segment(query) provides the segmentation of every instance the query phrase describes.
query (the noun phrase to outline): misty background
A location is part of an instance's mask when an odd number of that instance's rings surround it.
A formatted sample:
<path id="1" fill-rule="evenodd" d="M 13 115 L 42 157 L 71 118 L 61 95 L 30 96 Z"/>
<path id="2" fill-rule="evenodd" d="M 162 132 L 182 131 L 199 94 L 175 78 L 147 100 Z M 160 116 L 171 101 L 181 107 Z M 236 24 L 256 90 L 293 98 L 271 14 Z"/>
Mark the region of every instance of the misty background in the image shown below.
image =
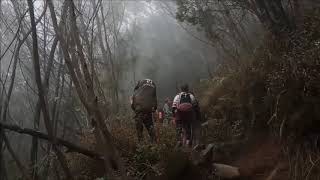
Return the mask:
<path id="1" fill-rule="evenodd" d="M 133 41 L 130 45 L 130 51 L 134 53 L 128 54 L 128 70 L 123 76 L 121 83 L 121 90 L 127 94 L 131 94 L 136 80 L 147 78 L 154 80 L 157 86 L 158 97 L 161 103 L 167 97 L 172 98 L 177 91 L 177 89 L 181 83 L 188 83 L 191 85 L 203 78 L 208 78 L 210 72 L 214 66 L 215 58 L 213 48 L 205 42 L 202 42 L 189 34 L 191 33 L 198 38 L 205 38 L 204 33 L 189 25 L 176 21 L 174 14 L 176 10 L 174 2 L 169 1 L 164 3 L 160 1 L 153 1 L 149 2 L 141 1 L 125 1 L 126 11 L 124 18 L 128 18 L 129 27 L 128 31 L 133 34 Z M 164 5 L 170 5 L 172 9 L 168 10 Z"/>
<path id="2" fill-rule="evenodd" d="M 199 28 L 186 23 L 179 22 L 175 16 L 177 4 L 173 1 L 96 1 L 104 3 L 105 23 L 114 29 L 107 28 L 106 33 L 112 33 L 117 39 L 110 37 L 111 50 L 114 57 L 114 65 L 117 72 L 117 78 L 119 97 L 122 106 L 128 109 L 130 105 L 129 99 L 138 80 L 148 78 L 154 80 L 157 86 L 157 90 L 159 105 L 163 105 L 164 99 L 168 97 L 173 98 L 182 83 L 187 83 L 191 86 L 203 79 L 209 78 L 214 71 L 216 59 L 216 53 L 213 47 L 206 41 L 205 33 Z M 47 102 L 55 108 L 52 113 L 57 119 L 70 119 L 66 121 L 57 121 L 57 128 L 63 138 L 74 139 L 81 126 L 91 126 L 85 112 L 77 99 L 76 93 L 72 89 L 72 84 L 66 69 L 62 67 L 62 51 L 57 48 L 53 65 L 56 69 L 52 73 Z M 14 78 L 13 88 L 7 115 L 8 120 L 23 127 L 31 128 L 35 127 L 34 120 L 36 113 L 37 90 L 34 75 L 32 61 L 31 37 L 28 37 L 20 49 L 18 56 Z M 26 15 L 27 3 L 23 1 L 19 2 L 6 0 L 1 2 L 1 46 L 0 50 L 2 56 L 0 64 L 1 85 L 9 90 L 13 71 L 15 55 L 15 49 L 19 43 L 14 41 L 17 35 L 21 41 L 31 25 L 26 22 L 17 20 Z M 40 21 L 37 27 L 39 40 L 42 74 L 44 72 L 53 41 L 53 30 L 49 21 L 50 15 L 45 14 L 44 19 Z M 108 95 L 112 96 L 112 85 L 110 78 L 110 70 L 97 44 L 93 44 L 96 49 L 94 54 L 103 91 Z M 23 160 L 27 161 L 28 157 L 24 155 L 31 143 L 30 138 L 19 134 L 9 133 L 12 140 L 19 142 L 13 145 Z M 90 25 L 94 11 L 86 6 L 92 6 L 91 1 L 75 1 L 85 19 L 81 19 L 82 23 Z M 35 1 L 35 15 L 37 20 L 43 13 L 45 3 L 41 1 Z M 54 6 L 62 7 L 62 1 L 54 1 Z M 38 129 L 43 130 L 45 126 L 41 120 Z M 62 8 L 57 8 L 58 21 L 60 17 Z M 93 28 L 96 32 L 98 27 L 95 25 L 86 29 Z M 55 86 L 64 83 L 58 90 Z M 45 149 L 44 144 L 40 143 L 43 151 Z M 110 105 L 115 104 L 110 99 Z M 100 37 L 95 37 L 96 42 Z M 1 103 L 5 103 L 3 98 Z M 22 29 L 18 31 L 21 25 Z"/>
<path id="3" fill-rule="evenodd" d="M 35 0 L 34 3 L 40 67 L 40 77 L 45 90 L 44 94 L 48 109 L 48 118 L 44 118 L 38 92 L 39 82 L 35 81 L 35 76 L 33 40 L 31 34 L 30 16 L 27 1 L 0 0 L 0 53 L 1 57 L 0 66 L 0 113 L 1 121 L 10 124 L 43 132 L 49 132 L 45 122 L 49 119 L 55 136 L 72 142 L 79 139 L 85 132 L 93 130 L 92 119 L 96 112 L 91 111 L 98 108 L 105 124 L 120 123 L 126 124 L 134 122 L 133 113 L 130 107 L 130 97 L 138 80 L 149 78 L 156 82 L 159 108 L 163 105 L 165 98 L 173 99 L 181 84 L 188 83 L 193 91 L 200 81 L 219 76 L 218 69 L 232 72 L 232 66 L 240 66 L 242 62 L 248 60 L 261 42 L 265 30 L 255 14 L 244 8 L 234 8 L 232 3 L 213 0 L 205 1 L 154 1 L 132 0 L 128 1 L 116 0 L 74 0 L 75 18 L 64 12 L 64 3 L 70 1 L 53 0 L 54 10 L 62 36 L 59 41 L 65 40 L 67 45 L 63 48 L 63 43 L 57 41 L 57 35 L 47 1 Z M 6 132 L 18 157 L 25 164 L 32 163 L 42 168 L 46 168 L 55 154 L 50 143 L 12 132 Z M 11 158 L 4 158 L 9 165 L 8 169 L 17 168 Z M 90 102 L 97 99 L 98 107 L 90 107 Z M 4 151 L 5 157 L 10 157 L 9 151 Z M 72 22 L 76 22 L 77 32 Z M 68 55 L 71 60 L 67 63 Z M 89 73 L 84 72 L 87 67 Z M 39 169 L 41 173 L 46 171 Z M 74 72 L 75 76 L 70 75 Z"/>

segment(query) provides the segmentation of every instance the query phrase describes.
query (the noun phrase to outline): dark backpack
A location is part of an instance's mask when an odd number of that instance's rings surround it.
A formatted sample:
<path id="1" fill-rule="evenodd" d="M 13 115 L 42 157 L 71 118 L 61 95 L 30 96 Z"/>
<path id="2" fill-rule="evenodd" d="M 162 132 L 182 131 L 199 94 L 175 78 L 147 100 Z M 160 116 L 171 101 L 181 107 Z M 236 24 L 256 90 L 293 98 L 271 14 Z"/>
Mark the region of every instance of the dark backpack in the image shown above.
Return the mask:
<path id="1" fill-rule="evenodd" d="M 191 112 L 193 110 L 192 101 L 189 93 L 183 93 L 181 94 L 180 95 L 180 100 L 179 104 L 177 108 L 178 111 L 183 112 Z"/>
<path id="2" fill-rule="evenodd" d="M 156 101 L 155 90 L 156 92 L 155 86 L 151 83 L 144 83 L 144 84 L 134 91 L 133 100 L 133 104 L 135 108 L 135 110 L 140 111 L 151 111 L 154 106 L 155 108 L 157 99 Z"/>

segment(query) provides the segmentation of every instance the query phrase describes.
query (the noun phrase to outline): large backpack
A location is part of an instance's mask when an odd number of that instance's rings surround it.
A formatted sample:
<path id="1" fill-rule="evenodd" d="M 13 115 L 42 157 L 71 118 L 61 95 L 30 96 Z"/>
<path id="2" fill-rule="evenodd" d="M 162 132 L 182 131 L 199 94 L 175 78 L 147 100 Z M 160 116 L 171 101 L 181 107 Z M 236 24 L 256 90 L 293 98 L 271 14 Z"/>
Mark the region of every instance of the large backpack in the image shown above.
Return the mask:
<path id="1" fill-rule="evenodd" d="M 189 93 L 181 93 L 180 96 L 180 101 L 178 107 L 177 106 L 178 111 L 183 112 L 189 112 L 193 110 L 192 103 L 192 101 Z"/>
<path id="2" fill-rule="evenodd" d="M 156 101 L 155 90 L 156 90 L 154 84 L 151 82 L 147 82 L 142 85 L 137 89 L 134 91 L 133 100 L 133 104 L 135 108 L 135 110 L 140 111 L 151 111 L 153 107 L 157 106 L 156 105 L 157 99 Z"/>
<path id="3" fill-rule="evenodd" d="M 177 116 L 178 120 L 179 120 L 183 121 L 187 123 L 187 122 L 191 122 L 194 118 L 194 112 L 192 102 L 192 100 L 189 93 L 184 93 L 180 94 L 180 101 L 177 107 Z"/>

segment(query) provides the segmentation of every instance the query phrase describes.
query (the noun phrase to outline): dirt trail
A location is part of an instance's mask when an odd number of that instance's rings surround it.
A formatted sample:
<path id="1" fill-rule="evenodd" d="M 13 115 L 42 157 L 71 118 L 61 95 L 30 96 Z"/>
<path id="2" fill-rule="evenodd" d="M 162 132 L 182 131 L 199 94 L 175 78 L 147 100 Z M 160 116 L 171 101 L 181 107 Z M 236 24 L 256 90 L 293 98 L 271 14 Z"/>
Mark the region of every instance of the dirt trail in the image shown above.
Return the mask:
<path id="1" fill-rule="evenodd" d="M 240 167 L 240 172 L 245 176 L 250 179 L 255 180 L 283 180 L 288 179 L 288 167 L 286 163 L 282 158 L 281 153 L 281 146 L 277 142 L 270 138 L 256 138 L 261 140 L 255 140 L 252 145 L 246 148 L 238 155 L 238 159 L 232 163 L 235 166 Z"/>

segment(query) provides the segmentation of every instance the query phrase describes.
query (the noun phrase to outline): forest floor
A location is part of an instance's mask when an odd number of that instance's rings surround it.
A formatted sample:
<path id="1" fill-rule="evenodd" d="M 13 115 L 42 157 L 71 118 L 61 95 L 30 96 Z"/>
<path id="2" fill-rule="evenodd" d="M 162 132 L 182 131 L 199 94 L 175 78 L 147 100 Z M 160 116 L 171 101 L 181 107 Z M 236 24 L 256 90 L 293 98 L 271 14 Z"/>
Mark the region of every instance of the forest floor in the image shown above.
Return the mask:
<path id="1" fill-rule="evenodd" d="M 180 179 L 197 179 L 212 180 L 221 178 L 214 175 L 212 163 L 220 163 L 230 165 L 238 170 L 241 176 L 237 179 L 252 180 L 299 180 L 306 179 L 313 180 L 320 179 L 320 155 L 319 151 L 320 123 L 320 88 L 319 84 L 320 74 L 319 64 L 320 60 L 320 22 L 318 18 L 306 18 L 305 23 L 293 33 L 285 34 L 280 37 L 274 37 L 266 35 L 264 44 L 258 48 L 249 61 L 241 60 L 241 66 L 230 63 L 218 70 L 214 78 L 205 80 L 198 84 L 195 93 L 199 100 L 204 120 L 209 123 L 202 131 L 202 143 L 207 146 L 213 145 L 214 147 L 208 159 L 198 165 L 194 160 L 201 159 L 201 155 L 189 150 L 175 150 L 175 131 L 173 126 L 164 127 L 157 125 L 158 142 L 154 144 L 145 143 L 139 144 L 137 142 L 134 123 L 130 123 L 131 114 L 119 119 L 118 123 L 111 132 L 115 138 L 115 143 L 126 163 L 127 175 L 135 179 L 169 180 Z M 71 156 L 70 160 L 72 172 L 79 175 L 79 179 L 92 179 L 103 176 L 103 171 L 101 162 L 92 161 L 87 158 L 79 158 L 78 162 Z M 90 149 L 95 150 L 95 143 L 92 135 L 88 135 L 83 138 L 82 144 Z M 86 164 L 79 169 L 79 164 Z M 319 17 L 313 15 L 309 17 Z"/>
<path id="2" fill-rule="evenodd" d="M 214 174 L 213 163 L 219 163 L 229 165 L 239 170 L 240 176 L 233 178 L 224 178 L 227 179 L 256 180 L 288 180 L 292 179 L 290 168 L 300 168 L 298 167 L 292 167 L 294 164 L 288 160 L 283 151 L 284 146 L 277 139 L 263 135 L 258 135 L 249 141 L 237 144 L 231 148 L 227 146 L 220 148 L 214 148 L 204 163 L 197 163 L 203 159 L 202 154 L 194 153 L 196 151 L 189 148 L 185 149 L 175 149 L 174 131 L 174 127 L 161 127 L 161 132 L 158 143 L 154 144 L 147 142 L 137 145 L 135 136 L 134 129 L 129 130 L 125 129 L 118 131 L 116 134 L 120 135 L 117 145 L 121 153 L 122 159 L 125 163 L 127 175 L 133 179 L 146 180 L 169 180 L 180 179 L 193 180 L 200 179 L 207 180 L 224 179 Z M 94 179 L 103 176 L 104 171 L 102 162 L 92 160 L 76 153 L 72 153 L 69 162 L 73 162 L 73 166 L 72 172 L 79 175 L 75 179 Z M 314 174 L 320 171 L 315 158 L 312 162 L 316 163 L 309 167 L 308 165 L 307 178 L 312 170 Z M 308 179 L 317 179 L 315 177 Z"/>

